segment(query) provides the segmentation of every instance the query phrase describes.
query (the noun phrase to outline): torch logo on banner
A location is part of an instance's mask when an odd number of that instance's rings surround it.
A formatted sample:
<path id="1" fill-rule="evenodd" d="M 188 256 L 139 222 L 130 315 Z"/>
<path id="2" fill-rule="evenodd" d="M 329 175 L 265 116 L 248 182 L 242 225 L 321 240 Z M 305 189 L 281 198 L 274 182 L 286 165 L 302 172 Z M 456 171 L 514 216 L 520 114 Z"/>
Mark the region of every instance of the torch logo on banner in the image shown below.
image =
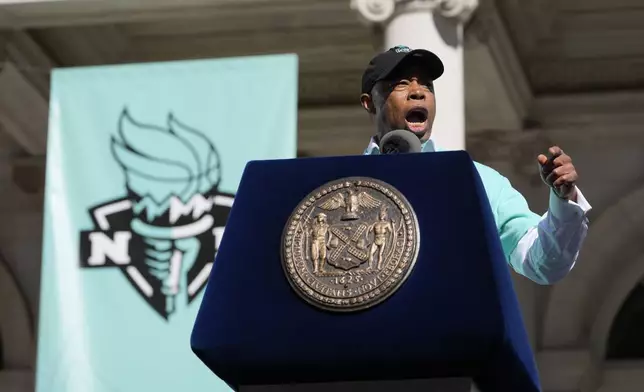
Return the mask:
<path id="1" fill-rule="evenodd" d="M 221 162 L 215 146 L 204 134 L 183 124 L 170 113 L 165 127 L 137 123 L 125 109 L 118 120 L 118 136 L 112 138 L 111 150 L 116 162 L 120 165 L 125 175 L 124 195 L 93 207 L 89 211 L 96 229 L 81 232 L 81 268 L 119 268 L 136 289 L 157 312 L 166 319 L 175 312 L 181 303 L 190 304 L 206 284 L 233 200 L 234 195 L 220 192 Z"/>

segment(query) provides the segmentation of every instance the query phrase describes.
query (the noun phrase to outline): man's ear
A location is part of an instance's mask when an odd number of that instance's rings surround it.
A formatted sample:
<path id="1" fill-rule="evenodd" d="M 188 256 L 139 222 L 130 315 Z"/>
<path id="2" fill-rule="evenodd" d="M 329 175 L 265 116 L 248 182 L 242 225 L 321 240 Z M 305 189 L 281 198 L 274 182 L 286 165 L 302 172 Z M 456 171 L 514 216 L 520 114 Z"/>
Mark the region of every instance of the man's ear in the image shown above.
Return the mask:
<path id="1" fill-rule="evenodd" d="M 373 101 L 370 95 L 365 93 L 361 95 L 360 99 L 363 107 L 366 111 L 372 114 L 375 114 L 375 107 L 373 103 Z"/>

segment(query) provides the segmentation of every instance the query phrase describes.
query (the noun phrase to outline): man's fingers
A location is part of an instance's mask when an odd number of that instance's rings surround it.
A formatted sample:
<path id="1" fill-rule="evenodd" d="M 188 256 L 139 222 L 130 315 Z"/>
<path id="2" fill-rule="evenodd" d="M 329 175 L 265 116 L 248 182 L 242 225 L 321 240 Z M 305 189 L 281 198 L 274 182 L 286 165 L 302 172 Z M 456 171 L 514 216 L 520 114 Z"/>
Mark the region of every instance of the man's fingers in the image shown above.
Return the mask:
<path id="1" fill-rule="evenodd" d="M 544 181 L 547 176 L 551 174 L 551 173 L 554 168 L 554 166 L 551 160 L 550 160 L 542 154 L 538 158 L 540 166 L 541 175 L 544 179 Z M 544 158 L 546 159 L 542 159 L 542 157 Z"/>
<path id="2" fill-rule="evenodd" d="M 552 185 L 554 182 L 556 180 L 565 173 L 565 167 L 560 167 L 553 169 L 546 177 L 546 183 Z"/>
<path id="3" fill-rule="evenodd" d="M 556 162 L 563 153 L 563 151 L 558 146 L 554 146 L 549 148 L 547 157 L 545 154 L 540 154 L 537 159 L 539 163 L 542 167 L 542 171 L 547 174 L 553 167 L 558 166 Z M 563 163 L 566 163 L 566 158 L 562 159 Z"/>
<path id="4" fill-rule="evenodd" d="M 559 176 L 561 176 L 565 175 L 574 171 L 574 167 L 571 163 L 567 163 L 562 166 L 557 167 L 552 171 L 555 173 Z"/>
<path id="5" fill-rule="evenodd" d="M 571 163 L 567 163 L 562 166 L 557 167 L 552 170 L 546 177 L 546 183 L 553 184 L 559 179 L 566 176 L 571 173 L 574 173 L 574 168 Z"/>
<path id="6" fill-rule="evenodd" d="M 572 162 L 572 161 L 571 157 L 565 154 L 562 154 L 553 160 L 553 162 L 555 167 L 564 165 Z"/>
<path id="7" fill-rule="evenodd" d="M 576 172 L 572 172 L 561 176 L 554 181 L 553 185 L 554 187 L 558 187 L 564 185 L 564 184 L 569 185 L 573 183 L 577 180 L 577 176 Z"/>
<path id="8" fill-rule="evenodd" d="M 563 151 L 560 147 L 556 146 L 552 146 L 548 150 L 552 158 L 553 159 L 563 154 Z"/>

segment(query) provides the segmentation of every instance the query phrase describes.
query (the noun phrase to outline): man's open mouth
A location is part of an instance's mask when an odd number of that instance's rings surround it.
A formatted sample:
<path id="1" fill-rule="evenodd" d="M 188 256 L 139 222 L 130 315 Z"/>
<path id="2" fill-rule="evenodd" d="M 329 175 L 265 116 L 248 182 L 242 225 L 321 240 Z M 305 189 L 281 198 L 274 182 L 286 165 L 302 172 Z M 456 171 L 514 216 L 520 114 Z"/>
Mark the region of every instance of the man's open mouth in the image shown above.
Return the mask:
<path id="1" fill-rule="evenodd" d="M 408 127 L 412 132 L 416 132 L 425 131 L 428 117 L 428 113 L 426 109 L 422 108 L 412 108 L 407 114 L 405 118 Z"/>

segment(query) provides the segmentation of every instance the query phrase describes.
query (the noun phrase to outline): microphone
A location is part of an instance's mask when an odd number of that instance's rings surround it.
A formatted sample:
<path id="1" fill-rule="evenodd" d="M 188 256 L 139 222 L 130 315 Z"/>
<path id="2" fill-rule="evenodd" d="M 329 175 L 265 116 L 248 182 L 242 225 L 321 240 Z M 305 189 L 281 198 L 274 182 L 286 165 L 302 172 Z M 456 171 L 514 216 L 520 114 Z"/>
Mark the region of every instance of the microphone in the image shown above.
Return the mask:
<path id="1" fill-rule="evenodd" d="M 405 130 L 395 130 L 386 134 L 382 139 L 379 146 L 382 154 L 416 153 L 421 151 L 421 144 L 419 139 L 412 132 Z"/>

